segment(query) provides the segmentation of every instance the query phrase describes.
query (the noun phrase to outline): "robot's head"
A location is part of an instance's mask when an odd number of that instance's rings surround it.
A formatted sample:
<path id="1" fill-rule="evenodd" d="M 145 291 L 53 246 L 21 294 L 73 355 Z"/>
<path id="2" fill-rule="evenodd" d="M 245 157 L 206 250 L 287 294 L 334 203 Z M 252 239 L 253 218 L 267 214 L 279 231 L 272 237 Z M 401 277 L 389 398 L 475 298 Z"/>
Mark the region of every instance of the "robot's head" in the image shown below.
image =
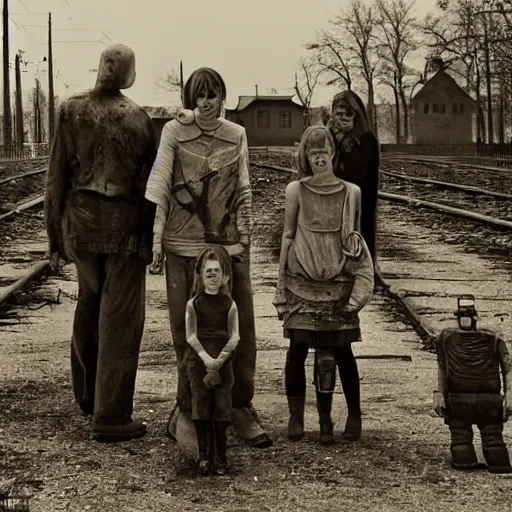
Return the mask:
<path id="1" fill-rule="evenodd" d="M 475 300 L 473 295 L 463 295 L 458 298 L 458 308 L 454 313 L 457 318 L 458 323 L 460 328 L 464 330 L 470 330 L 475 329 L 478 316 L 477 311 L 475 307 Z"/>

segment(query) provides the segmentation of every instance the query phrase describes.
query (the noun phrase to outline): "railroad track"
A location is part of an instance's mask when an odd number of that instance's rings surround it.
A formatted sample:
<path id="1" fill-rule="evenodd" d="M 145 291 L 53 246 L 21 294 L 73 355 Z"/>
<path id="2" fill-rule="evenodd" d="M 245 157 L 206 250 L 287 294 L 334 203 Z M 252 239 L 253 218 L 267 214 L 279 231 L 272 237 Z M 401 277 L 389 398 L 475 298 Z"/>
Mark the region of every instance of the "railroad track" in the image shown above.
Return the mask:
<path id="1" fill-rule="evenodd" d="M 446 213 L 459 217 L 467 218 L 496 227 L 505 228 L 512 228 L 512 220 L 492 216 L 484 214 L 464 208 L 461 208 L 440 202 L 408 195 L 379 190 L 379 198 L 390 201 L 398 202 L 417 207 L 420 206 Z M 511 212 L 512 217 L 512 195 L 471 186 L 445 182 L 425 178 L 411 177 L 405 174 L 396 173 L 388 171 L 381 171 L 382 175 L 391 177 L 398 180 L 408 180 L 415 183 L 427 184 L 439 187 L 445 187 L 449 189 L 453 189 L 473 196 L 476 194 L 486 197 L 497 198 L 510 202 L 506 205 Z M 263 162 L 258 162 L 253 165 L 274 170 L 281 172 L 287 172 L 293 174 L 297 172 L 295 169 L 267 164 Z M 453 199 L 447 198 L 446 203 L 453 202 Z M 429 196 L 435 196 L 435 193 Z"/>
<path id="2" fill-rule="evenodd" d="M 44 186 L 44 178 L 47 167 L 45 166 L 30 171 L 16 174 L 0 180 L 0 203 L 4 212 L 0 214 L 0 230 L 4 236 L 14 231 L 12 223 L 6 224 L 7 219 L 12 220 L 18 224 L 12 217 L 23 212 L 44 204 L 44 196 L 41 192 Z M 48 268 L 50 262 L 46 259 L 34 259 L 30 256 L 26 256 L 20 260 L 16 248 L 9 248 L 7 243 L 3 241 L 3 255 L 10 249 L 11 257 L 7 257 L 5 262 L 0 268 L 0 309 L 5 309 L 6 304 L 11 297 L 24 288 L 27 284 L 40 277 Z M 34 223 L 29 219 L 24 219 L 29 232 Z M 22 274 L 19 276 L 20 264 L 22 268 Z"/>

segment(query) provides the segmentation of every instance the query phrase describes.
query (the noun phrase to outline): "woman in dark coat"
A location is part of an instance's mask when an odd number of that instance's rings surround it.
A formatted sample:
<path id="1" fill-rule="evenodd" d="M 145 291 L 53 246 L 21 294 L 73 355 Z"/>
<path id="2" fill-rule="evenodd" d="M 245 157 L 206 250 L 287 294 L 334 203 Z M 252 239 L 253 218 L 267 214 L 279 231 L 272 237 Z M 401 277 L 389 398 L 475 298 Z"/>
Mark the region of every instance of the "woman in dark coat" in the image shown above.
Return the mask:
<path id="1" fill-rule="evenodd" d="M 361 224 L 361 233 L 367 245 L 373 260 L 375 270 L 377 273 L 376 258 L 377 195 L 379 184 L 379 171 L 380 157 L 379 142 L 370 127 L 364 105 L 360 97 L 352 91 L 348 90 L 335 95 L 332 102 L 330 119 L 327 124 L 335 140 L 336 146 L 336 153 L 334 163 L 334 173 L 338 178 L 358 185 L 361 190 L 361 203 L 362 207 Z"/>

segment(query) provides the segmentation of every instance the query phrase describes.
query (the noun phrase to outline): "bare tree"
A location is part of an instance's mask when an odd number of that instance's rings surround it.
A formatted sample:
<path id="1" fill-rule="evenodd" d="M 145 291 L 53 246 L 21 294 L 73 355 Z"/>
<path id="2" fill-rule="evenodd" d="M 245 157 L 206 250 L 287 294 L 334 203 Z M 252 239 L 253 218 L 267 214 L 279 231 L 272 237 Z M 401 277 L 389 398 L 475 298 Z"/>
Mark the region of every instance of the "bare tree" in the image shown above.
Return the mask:
<path id="1" fill-rule="evenodd" d="M 368 115 L 372 127 L 376 133 L 377 127 L 377 123 L 375 105 L 375 81 L 379 67 L 378 43 L 377 34 L 377 19 L 374 6 L 367 6 L 360 0 L 352 0 L 351 4 L 346 10 L 342 10 L 341 14 L 336 17 L 333 23 L 342 30 L 340 31 L 350 36 L 347 42 L 346 38 L 344 44 L 349 52 L 353 55 L 353 59 L 356 63 L 356 68 L 366 84 L 368 103 L 367 105 Z"/>
<path id="2" fill-rule="evenodd" d="M 417 24 L 413 9 L 416 0 L 375 0 L 379 14 L 378 23 L 380 28 L 379 35 L 380 42 L 379 46 L 381 58 L 385 61 L 383 82 L 392 87 L 394 93 L 397 112 L 397 121 L 401 121 L 400 108 L 403 112 L 403 140 L 407 143 L 409 130 L 409 113 L 405 90 L 409 85 L 406 80 L 410 73 L 410 69 L 405 62 L 418 47 Z M 397 143 L 402 142 L 401 131 L 401 122 L 397 122 Z"/>
<path id="3" fill-rule="evenodd" d="M 294 89 L 302 105 L 306 108 L 307 116 L 307 125 L 309 126 L 311 122 L 311 103 L 312 97 L 322 71 L 319 68 L 318 63 L 313 60 L 301 57 L 299 64 L 299 69 L 295 76 L 295 82 Z"/>
<path id="4" fill-rule="evenodd" d="M 321 31 L 317 38 L 316 42 L 306 44 L 305 48 L 313 53 L 316 61 L 320 69 L 329 79 L 324 84 L 329 86 L 338 84 L 349 89 L 352 88 L 354 68 L 355 63 L 353 55 L 348 51 L 343 37 L 326 31 Z"/>
<path id="5" fill-rule="evenodd" d="M 181 83 L 179 71 L 172 69 L 166 71 L 166 77 L 160 77 L 154 82 L 156 86 L 162 90 L 169 92 L 177 92 L 181 90 Z"/>

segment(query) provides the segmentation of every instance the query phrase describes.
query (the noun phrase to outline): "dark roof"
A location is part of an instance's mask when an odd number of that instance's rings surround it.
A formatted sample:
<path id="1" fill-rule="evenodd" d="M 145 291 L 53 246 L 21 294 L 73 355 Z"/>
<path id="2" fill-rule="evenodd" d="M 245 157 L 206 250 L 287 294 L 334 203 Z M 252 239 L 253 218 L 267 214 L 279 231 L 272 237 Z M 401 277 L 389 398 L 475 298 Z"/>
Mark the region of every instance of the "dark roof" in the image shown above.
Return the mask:
<path id="1" fill-rule="evenodd" d="M 238 111 L 242 111 L 255 101 L 258 100 L 281 101 L 292 101 L 296 94 L 287 95 L 269 95 L 265 96 L 257 95 L 259 96 L 254 95 L 248 96 L 239 96 L 239 100 L 237 106 L 234 110 Z M 298 106 L 303 106 L 301 105 L 297 103 Z"/>
<path id="2" fill-rule="evenodd" d="M 454 93 L 465 96 L 472 104 L 477 102 L 461 87 L 460 87 L 452 77 L 446 73 L 444 69 L 440 69 L 434 76 L 429 79 L 417 93 L 413 96 L 412 100 L 420 100 L 424 97 L 430 92 L 437 90 L 440 83 L 444 82 L 448 87 Z"/>

